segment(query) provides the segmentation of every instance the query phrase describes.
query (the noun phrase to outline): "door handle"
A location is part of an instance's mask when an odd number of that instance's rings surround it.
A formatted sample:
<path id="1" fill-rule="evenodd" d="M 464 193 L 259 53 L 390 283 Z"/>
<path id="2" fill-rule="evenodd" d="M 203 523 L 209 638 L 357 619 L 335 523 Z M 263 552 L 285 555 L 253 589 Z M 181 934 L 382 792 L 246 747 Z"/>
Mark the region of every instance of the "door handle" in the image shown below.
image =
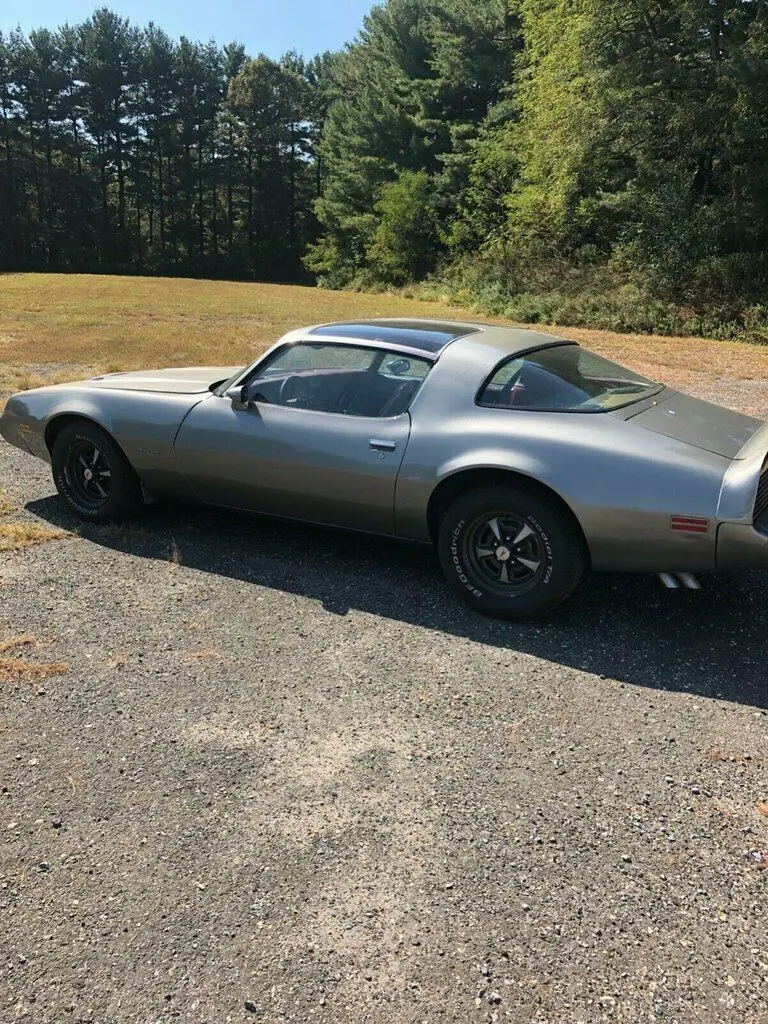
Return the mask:
<path id="1" fill-rule="evenodd" d="M 394 451 L 397 446 L 397 442 L 393 440 L 372 438 L 369 441 L 369 447 L 376 450 L 385 451 Z"/>

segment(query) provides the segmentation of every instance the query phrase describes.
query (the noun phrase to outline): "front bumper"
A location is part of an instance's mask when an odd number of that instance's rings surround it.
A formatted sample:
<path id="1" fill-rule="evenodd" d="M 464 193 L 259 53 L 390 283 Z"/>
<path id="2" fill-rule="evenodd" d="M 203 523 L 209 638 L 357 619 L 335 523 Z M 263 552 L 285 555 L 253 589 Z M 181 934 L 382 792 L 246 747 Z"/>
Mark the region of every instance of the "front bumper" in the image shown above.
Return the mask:
<path id="1" fill-rule="evenodd" d="M 15 399 L 11 397 L 0 417 L 0 435 L 5 441 L 27 453 L 34 454 L 29 442 L 32 432 L 31 427 L 17 412 L 15 406 Z"/>

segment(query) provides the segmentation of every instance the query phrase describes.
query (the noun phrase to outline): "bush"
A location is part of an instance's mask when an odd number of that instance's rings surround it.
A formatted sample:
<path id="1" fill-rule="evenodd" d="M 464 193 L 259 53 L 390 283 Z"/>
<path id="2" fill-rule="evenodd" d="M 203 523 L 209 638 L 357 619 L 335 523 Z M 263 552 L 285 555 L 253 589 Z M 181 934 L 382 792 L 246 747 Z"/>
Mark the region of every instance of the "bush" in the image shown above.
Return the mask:
<path id="1" fill-rule="evenodd" d="M 433 267 L 439 246 L 433 184 L 427 172 L 402 171 L 396 180 L 383 187 L 374 209 L 379 219 L 366 255 L 373 274 L 386 283 L 403 284 L 421 279 Z"/>
<path id="2" fill-rule="evenodd" d="M 739 309 L 738 304 L 719 305 L 711 302 L 685 305 L 668 297 L 654 295 L 647 289 L 621 278 L 610 268 L 585 260 L 578 267 L 538 270 L 535 276 L 516 267 L 506 268 L 481 260 L 450 268 L 441 279 L 431 281 L 420 290 L 421 296 L 437 298 L 472 307 L 483 315 L 503 317 L 523 323 L 579 326 L 625 332 L 704 336 L 723 339 L 741 338 L 768 344 L 768 305 L 757 304 Z M 552 281 L 559 282 L 557 287 L 549 286 Z"/>
<path id="3" fill-rule="evenodd" d="M 768 344 L 768 305 L 764 304 L 756 304 L 745 309 L 742 314 L 742 322 L 745 333 L 753 341 L 764 344 Z"/>

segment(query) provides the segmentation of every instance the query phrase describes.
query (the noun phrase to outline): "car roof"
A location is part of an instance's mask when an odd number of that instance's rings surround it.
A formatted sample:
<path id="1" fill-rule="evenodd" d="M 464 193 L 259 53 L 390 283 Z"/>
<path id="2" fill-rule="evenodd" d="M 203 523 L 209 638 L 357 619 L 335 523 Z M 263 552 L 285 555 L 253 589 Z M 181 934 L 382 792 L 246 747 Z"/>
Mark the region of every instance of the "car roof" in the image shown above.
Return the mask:
<path id="1" fill-rule="evenodd" d="M 367 320 L 338 322 L 314 326 L 303 331 L 301 340 L 306 343 L 314 340 L 327 342 L 360 343 L 404 351 L 434 359 L 449 345 L 456 342 L 463 344 L 480 344 L 504 356 L 548 345 L 566 343 L 565 339 L 524 329 L 489 324 L 433 319 L 379 318 Z"/>
<path id="2" fill-rule="evenodd" d="M 457 339 L 482 330 L 482 326 L 458 322 L 418 319 L 383 318 L 368 320 L 339 322 L 321 325 L 311 328 L 305 336 L 305 342 L 314 338 L 361 341 L 380 346 L 393 345 L 429 356 L 437 356 L 444 347 Z"/>

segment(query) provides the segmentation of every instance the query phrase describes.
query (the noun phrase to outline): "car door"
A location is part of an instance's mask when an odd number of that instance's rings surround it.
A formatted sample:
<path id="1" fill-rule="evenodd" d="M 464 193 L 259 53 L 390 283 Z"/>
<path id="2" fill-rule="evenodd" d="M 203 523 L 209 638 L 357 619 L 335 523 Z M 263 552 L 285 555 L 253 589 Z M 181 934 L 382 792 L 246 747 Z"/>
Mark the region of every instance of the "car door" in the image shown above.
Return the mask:
<path id="1" fill-rule="evenodd" d="M 339 376 L 369 372 L 372 366 L 356 366 L 351 346 L 344 346 L 346 362 L 342 368 L 301 367 L 302 359 L 293 358 L 288 370 L 279 359 L 250 383 L 256 398 L 246 408 L 226 397 L 212 396 L 196 406 L 185 420 L 175 442 L 177 461 L 201 501 L 381 533 L 394 533 L 394 485 L 410 434 L 410 416 L 406 410 L 385 417 L 328 411 L 330 404 L 338 404 Z M 280 394 L 286 394 L 285 382 L 300 377 L 311 384 L 313 408 L 300 407 L 295 398 L 280 399 Z M 370 350 L 359 362 L 372 361 Z"/>

